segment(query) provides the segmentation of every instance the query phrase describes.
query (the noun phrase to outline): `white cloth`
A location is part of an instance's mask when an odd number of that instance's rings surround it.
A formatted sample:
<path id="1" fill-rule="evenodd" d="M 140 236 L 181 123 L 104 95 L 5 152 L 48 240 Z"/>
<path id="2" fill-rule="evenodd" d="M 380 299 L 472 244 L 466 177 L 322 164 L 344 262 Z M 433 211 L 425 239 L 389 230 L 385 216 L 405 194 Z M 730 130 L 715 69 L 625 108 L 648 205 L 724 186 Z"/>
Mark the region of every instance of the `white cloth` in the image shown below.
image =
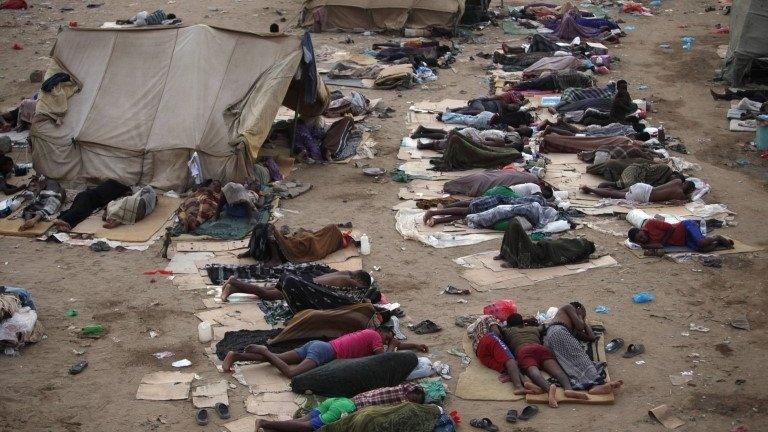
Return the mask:
<path id="1" fill-rule="evenodd" d="M 650 202 L 650 196 L 653 189 L 653 186 L 643 183 L 636 183 L 630 187 L 628 192 L 626 194 L 626 200 L 641 203 L 646 203 Z"/>
<path id="2" fill-rule="evenodd" d="M 27 341 L 29 334 L 33 331 L 37 318 L 37 313 L 29 307 L 23 307 L 15 312 L 12 317 L 0 323 L 0 342 L 11 347 L 17 347 L 22 345 Z"/>
<path id="3" fill-rule="evenodd" d="M 520 197 L 528 196 L 542 192 L 540 186 L 534 183 L 525 183 L 522 184 L 510 186 L 510 189 L 517 193 Z"/>

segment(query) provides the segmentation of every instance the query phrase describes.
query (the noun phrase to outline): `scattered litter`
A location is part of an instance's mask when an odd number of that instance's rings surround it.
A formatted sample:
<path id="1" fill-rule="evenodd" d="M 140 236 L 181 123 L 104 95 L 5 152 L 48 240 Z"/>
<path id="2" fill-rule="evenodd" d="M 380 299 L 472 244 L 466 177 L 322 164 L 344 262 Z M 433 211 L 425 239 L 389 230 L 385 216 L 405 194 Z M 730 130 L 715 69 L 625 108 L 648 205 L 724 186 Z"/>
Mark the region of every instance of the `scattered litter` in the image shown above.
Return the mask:
<path id="1" fill-rule="evenodd" d="M 745 314 L 740 314 L 730 320 L 729 324 L 733 327 L 737 329 L 745 330 L 750 331 L 751 327 L 749 322 Z"/>
<path id="2" fill-rule="evenodd" d="M 704 332 L 708 332 L 711 330 L 710 329 L 704 326 L 693 324 L 695 323 L 691 323 L 689 327 L 689 330 L 693 331 Z"/>
<path id="3" fill-rule="evenodd" d="M 715 350 L 717 351 L 724 356 L 731 356 L 733 352 L 734 351 L 729 342 L 723 342 L 715 345 Z"/>
<path id="4" fill-rule="evenodd" d="M 610 309 L 608 306 L 602 305 L 597 305 L 594 310 L 596 313 L 603 314 L 610 314 Z"/>
<path id="5" fill-rule="evenodd" d="M 148 333 L 150 338 L 157 338 L 155 337 L 159 336 L 159 332 L 152 330 L 151 329 Z"/>
<path id="6" fill-rule="evenodd" d="M 66 313 L 67 316 L 70 317 L 75 317 L 79 314 L 78 313 L 75 309 L 69 309 Z"/>
<path id="7" fill-rule="evenodd" d="M 158 359 L 162 359 L 170 357 L 174 355 L 174 353 L 170 351 L 165 351 L 161 352 L 157 352 L 152 355 Z"/>
<path id="8" fill-rule="evenodd" d="M 684 371 L 679 374 L 669 375 L 670 382 L 675 386 L 683 385 L 693 380 L 693 371 Z"/>
<path id="9" fill-rule="evenodd" d="M 184 359 L 173 362 L 172 365 L 173 367 L 180 368 L 187 367 L 192 365 L 191 361 L 187 359 Z"/>
<path id="10" fill-rule="evenodd" d="M 465 288 L 464 289 L 458 288 L 452 285 L 448 285 L 440 292 L 444 294 L 463 295 L 468 295 L 470 294 L 470 290 Z"/>
<path id="11" fill-rule="evenodd" d="M 634 303 L 645 303 L 653 301 L 655 299 L 653 295 L 651 293 L 647 292 L 638 292 L 634 294 L 632 298 Z"/>
<path id="12" fill-rule="evenodd" d="M 409 325 L 409 327 L 414 333 L 419 334 L 427 334 L 436 333 L 442 330 L 442 328 L 431 320 L 426 319 L 414 325 Z"/>
<path id="13" fill-rule="evenodd" d="M 462 365 L 469 365 L 471 360 L 469 356 L 463 351 L 463 349 L 455 347 L 451 347 L 447 352 L 449 354 L 459 357 L 461 360 Z"/>
<path id="14" fill-rule="evenodd" d="M 675 416 L 673 414 L 670 408 L 666 405 L 661 405 L 654 408 L 649 411 L 649 415 L 652 419 L 657 421 L 662 424 L 665 428 L 670 429 L 674 429 L 679 427 L 685 424 L 684 422 Z"/>
<path id="15" fill-rule="evenodd" d="M 637 365 L 644 365 L 646 362 L 643 360 L 639 360 L 634 363 Z"/>
<path id="16" fill-rule="evenodd" d="M 87 368 L 88 364 L 88 362 L 84 360 L 72 365 L 69 369 L 69 374 L 74 375 L 76 375 L 82 372 Z"/>
<path id="17" fill-rule="evenodd" d="M 80 333 L 82 336 L 87 337 L 97 338 L 101 336 L 106 330 L 104 326 L 100 324 L 91 324 L 85 326 L 81 328 Z"/>

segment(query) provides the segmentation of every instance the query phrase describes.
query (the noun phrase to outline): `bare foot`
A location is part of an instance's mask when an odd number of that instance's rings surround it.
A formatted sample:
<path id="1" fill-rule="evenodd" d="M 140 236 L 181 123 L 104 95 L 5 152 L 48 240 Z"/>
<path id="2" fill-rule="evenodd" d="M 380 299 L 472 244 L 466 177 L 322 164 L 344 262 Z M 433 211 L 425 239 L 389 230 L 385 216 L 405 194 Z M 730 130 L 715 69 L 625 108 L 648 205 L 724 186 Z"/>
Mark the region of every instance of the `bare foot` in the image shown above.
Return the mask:
<path id="1" fill-rule="evenodd" d="M 623 380 L 615 380 L 617 381 L 612 381 L 608 383 L 613 389 L 616 389 L 620 388 L 623 384 Z"/>
<path id="2" fill-rule="evenodd" d="M 505 268 L 514 268 L 510 263 L 506 262 L 505 262 L 501 264 L 500 263 L 500 267 Z"/>
<path id="3" fill-rule="evenodd" d="M 34 219 L 33 219 L 25 221 L 19 228 L 18 231 L 22 232 L 32 228 L 35 224 Z"/>
<path id="4" fill-rule="evenodd" d="M 232 289 L 231 285 L 233 281 L 235 278 L 234 276 L 230 276 L 224 284 L 223 284 L 221 293 L 220 298 L 222 302 L 228 302 L 228 298 L 231 293 Z"/>
<path id="5" fill-rule="evenodd" d="M 493 260 L 502 260 L 504 259 L 502 255 L 500 254 L 495 256 L 494 255 Z"/>
<path id="6" fill-rule="evenodd" d="M 263 345 L 250 345 L 245 348 L 246 353 L 247 352 L 263 355 L 264 353 L 269 351 L 267 347 Z"/>
<path id="7" fill-rule="evenodd" d="M 564 395 L 569 398 L 574 399 L 587 400 L 589 396 L 581 392 L 573 390 L 564 390 Z"/>
<path id="8" fill-rule="evenodd" d="M 549 388 L 548 395 L 548 405 L 552 408 L 558 408 L 558 403 L 556 398 L 556 394 L 557 388 L 554 384 L 551 384 Z"/>
<path id="9" fill-rule="evenodd" d="M 525 388 L 531 391 L 535 394 L 542 394 L 546 392 L 543 389 L 531 382 L 524 382 L 523 384 Z"/>
<path id="10" fill-rule="evenodd" d="M 117 221 L 113 220 L 107 220 L 106 223 L 103 224 L 103 228 L 107 229 L 111 229 L 116 228 L 116 227 L 121 225 L 121 223 Z"/>
<path id="11" fill-rule="evenodd" d="M 435 222 L 433 216 L 434 213 L 431 211 L 426 211 L 424 215 L 423 221 L 425 225 L 430 226 L 434 226 Z"/>
<path id="12" fill-rule="evenodd" d="M 515 388 L 513 392 L 514 395 L 522 395 L 533 394 L 533 392 L 524 388 L 519 388 L 521 389 Z"/>
<path id="13" fill-rule="evenodd" d="M 232 372 L 232 367 L 235 360 L 234 359 L 235 354 L 233 351 L 229 351 L 226 355 L 225 358 L 222 363 L 222 368 L 224 372 Z"/>
<path id="14" fill-rule="evenodd" d="M 609 394 L 613 392 L 613 387 L 609 384 L 601 384 L 603 385 L 598 385 L 593 387 L 589 389 L 588 394 L 595 395 L 604 395 Z"/>
<path id="15" fill-rule="evenodd" d="M 70 232 L 71 230 L 71 226 L 67 223 L 61 220 L 57 219 L 53 221 L 53 225 L 56 226 L 59 231 L 64 232 Z"/>

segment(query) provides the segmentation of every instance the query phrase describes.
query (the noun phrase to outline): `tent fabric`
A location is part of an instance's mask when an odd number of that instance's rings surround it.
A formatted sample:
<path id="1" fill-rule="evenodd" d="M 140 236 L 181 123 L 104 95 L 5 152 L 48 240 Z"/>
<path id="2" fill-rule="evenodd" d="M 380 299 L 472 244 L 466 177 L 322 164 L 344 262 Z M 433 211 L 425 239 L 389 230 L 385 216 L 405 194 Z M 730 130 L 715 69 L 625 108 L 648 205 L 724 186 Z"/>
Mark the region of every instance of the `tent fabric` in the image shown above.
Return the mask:
<path id="1" fill-rule="evenodd" d="M 726 67 L 724 71 L 724 78 L 736 87 L 746 83 L 749 73 L 755 62 L 760 61 L 764 63 L 768 62 L 768 37 L 766 31 L 768 27 L 768 1 L 762 0 L 741 0 L 733 3 L 731 10 L 730 43 L 726 58 Z"/>
<path id="2" fill-rule="evenodd" d="M 81 90 L 68 99 L 68 108 L 59 125 L 42 116 L 35 116 L 30 135 L 33 163 L 38 172 L 60 181 L 79 181 L 113 179 L 125 184 L 149 184 L 157 188 L 182 190 L 192 183 L 186 163 L 194 151 L 199 154 L 203 177 L 227 181 L 244 181 L 251 177 L 251 161 L 256 159 L 281 103 L 293 108 L 298 104 L 302 115 L 315 115 L 323 111 L 329 99 L 324 85 L 319 86 L 316 104 L 301 103 L 296 96 L 286 97 L 302 61 L 301 39 L 295 36 L 277 35 L 268 36 L 200 25 L 185 27 L 170 27 L 122 30 L 66 29 L 59 34 L 52 56 L 54 63 L 78 81 Z"/>
<path id="3" fill-rule="evenodd" d="M 331 30 L 349 30 L 357 28 L 372 30 L 400 30 L 404 28 L 420 29 L 425 28 L 441 28 L 452 29 L 457 25 L 464 12 L 464 0 L 386 0 L 382 1 L 368 0 L 305 0 L 302 13 L 304 26 L 313 28 L 320 31 Z"/>

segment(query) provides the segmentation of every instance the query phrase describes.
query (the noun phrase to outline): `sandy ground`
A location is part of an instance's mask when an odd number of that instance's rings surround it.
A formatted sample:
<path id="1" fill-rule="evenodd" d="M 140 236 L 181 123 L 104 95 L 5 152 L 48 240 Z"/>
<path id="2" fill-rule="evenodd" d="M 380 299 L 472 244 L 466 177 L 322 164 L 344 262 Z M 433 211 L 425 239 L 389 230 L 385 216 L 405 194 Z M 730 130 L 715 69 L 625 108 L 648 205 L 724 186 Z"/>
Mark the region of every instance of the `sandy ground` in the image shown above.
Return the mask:
<path id="1" fill-rule="evenodd" d="M 515 299 L 525 314 L 579 299 L 590 311 L 598 304 L 609 305 L 612 314 L 596 316 L 607 326 L 609 338 L 622 337 L 629 343 L 644 343 L 648 352 L 635 360 L 610 357 L 611 375 L 626 382 L 613 407 L 564 406 L 554 411 L 543 406 L 541 414 L 526 425 L 538 431 L 658 431 L 662 427 L 648 420 L 647 409 L 668 403 L 686 423 L 679 431 L 726 431 L 741 423 L 752 431 L 765 430 L 768 379 L 762 370 L 767 353 L 766 254 L 728 256 L 721 270 L 654 259 L 639 260 L 617 245 L 618 239 L 586 229 L 581 232 L 611 252 L 621 266 L 543 282 L 530 287 L 472 294 L 465 305 L 437 293 L 445 284 L 465 285 L 452 258 L 497 248 L 498 241 L 467 247 L 438 250 L 404 239 L 395 231 L 391 206 L 397 202 L 398 183 L 371 180 L 351 165 L 301 166 L 294 178 L 315 184 L 311 192 L 285 204 L 285 224 L 310 228 L 348 220 L 371 237 L 373 253 L 364 259 L 365 269 L 382 268 L 376 272 L 389 298 L 402 303 L 413 323 L 429 317 L 445 328 L 440 334 L 420 337 L 409 333 L 409 340 L 427 342 L 436 358 L 450 363 L 457 378 L 462 366 L 444 351 L 460 344 L 462 330 L 452 324 L 456 315 L 479 312 L 486 303 L 499 297 Z M 189 358 L 194 364 L 190 369 L 208 379 L 217 377 L 197 340 L 195 310 L 203 307 L 198 295 L 178 292 L 166 279 L 140 275 L 145 270 L 165 265 L 157 246 L 145 252 L 113 252 L 97 255 L 89 250 L 8 237 L 0 238 L 0 283 L 29 288 L 35 295 L 48 339 L 24 350 L 22 357 L 0 357 L 0 431 L 195 430 L 193 406 L 188 402 L 151 402 L 134 400 L 137 386 L 144 373 L 170 369 L 171 360 Z M 708 82 L 719 62 L 714 50 L 729 37 L 708 35 L 715 24 L 728 19 L 714 12 L 702 13 L 707 2 L 668 0 L 661 17 L 620 17 L 637 29 L 610 51 L 622 61 L 608 79 L 627 78 L 632 96 L 651 98 L 654 108 L 651 121 L 664 123 L 670 135 L 679 136 L 693 153 L 689 159 L 703 164 L 702 176 L 714 186 L 709 202 L 724 202 L 737 213 L 738 226 L 728 228 L 722 233 L 764 247 L 768 241 L 761 214 L 766 210 L 765 163 L 740 145 L 751 136 L 724 131 L 726 102 L 712 102 Z M 206 23 L 262 31 L 279 17 L 275 9 L 284 9 L 289 23 L 296 21 L 299 1 L 200 1 L 196 0 L 123 2 L 108 0 L 99 8 L 86 10 L 84 2 L 55 0 L 51 10 L 37 6 L 22 14 L 0 11 L 0 106 L 8 107 L 36 88 L 26 78 L 33 69 L 44 69 L 58 27 L 74 20 L 84 27 L 134 15 L 137 10 L 162 8 L 179 14 L 187 24 Z M 366 91 L 370 98 L 380 97 L 397 110 L 392 119 L 368 119 L 368 124 L 382 126 L 374 135 L 380 152 L 374 164 L 389 169 L 394 167 L 408 102 L 486 94 L 485 59 L 468 60 L 480 51 L 489 52 L 508 39 L 496 27 L 479 32 L 488 43 L 465 45 L 456 67 L 458 74 L 442 70 L 439 81 L 407 91 Z M 502 418 L 508 408 L 522 409 L 523 403 L 466 402 L 451 396 L 447 408 L 459 410 L 466 423 L 460 429 L 469 430 L 468 419 L 487 416 L 509 431 Z M 110 333 L 99 340 L 80 340 L 68 329 L 94 322 L 106 324 Z M 234 419 L 244 415 L 245 388 L 229 392 Z M 746 313 L 753 327 L 750 332 L 732 329 L 726 322 L 737 313 Z M 672 387 L 667 376 L 693 369 L 696 378 L 687 386 Z M 650 289 L 658 300 L 645 305 L 632 304 L 631 293 Z M 315 44 L 341 45 L 345 34 L 314 35 Z M 353 49 L 361 49 L 386 37 L 354 35 Z M 77 377 L 66 374 L 69 366 L 83 358 L 90 362 L 89 368 Z M 682 53 L 679 38 L 687 34 L 697 36 L 693 53 Z M 711 328 L 711 332 L 682 336 L 691 322 Z M 166 350 L 176 352 L 173 359 L 155 360 L 150 354 Z M 714 346 L 728 341 L 734 352 L 723 355 Z M 202 430 L 222 430 L 218 418 Z M 13 41 L 25 45 L 22 51 L 10 50 Z M 63 5 L 74 6 L 74 13 L 58 12 Z M 673 49 L 665 53 L 658 45 L 671 42 Z M 738 158 L 750 161 L 746 167 L 735 167 Z M 78 317 L 66 317 L 69 308 L 77 309 Z M 160 336 L 151 340 L 148 330 L 160 331 Z M 637 91 L 638 84 L 647 84 L 651 90 Z"/>

